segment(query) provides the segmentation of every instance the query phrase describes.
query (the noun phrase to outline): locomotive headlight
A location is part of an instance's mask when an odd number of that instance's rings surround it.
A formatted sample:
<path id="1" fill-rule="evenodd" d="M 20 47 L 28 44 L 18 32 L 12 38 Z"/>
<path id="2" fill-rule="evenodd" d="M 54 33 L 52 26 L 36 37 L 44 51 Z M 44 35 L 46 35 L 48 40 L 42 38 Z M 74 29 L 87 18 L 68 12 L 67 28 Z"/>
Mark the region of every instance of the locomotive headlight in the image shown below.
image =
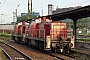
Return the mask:
<path id="1" fill-rule="evenodd" d="M 75 42 L 74 38 L 75 40 L 74 36 L 71 36 L 71 38 L 72 48 L 71 46 L 72 49 L 75 48 Z M 71 44 L 70 43 L 70 45 L 71 45 Z"/>
<path id="2" fill-rule="evenodd" d="M 26 34 L 27 36 L 29 35 L 27 34 Z"/>
<path id="3" fill-rule="evenodd" d="M 61 52 L 63 52 L 63 49 L 60 49 Z"/>

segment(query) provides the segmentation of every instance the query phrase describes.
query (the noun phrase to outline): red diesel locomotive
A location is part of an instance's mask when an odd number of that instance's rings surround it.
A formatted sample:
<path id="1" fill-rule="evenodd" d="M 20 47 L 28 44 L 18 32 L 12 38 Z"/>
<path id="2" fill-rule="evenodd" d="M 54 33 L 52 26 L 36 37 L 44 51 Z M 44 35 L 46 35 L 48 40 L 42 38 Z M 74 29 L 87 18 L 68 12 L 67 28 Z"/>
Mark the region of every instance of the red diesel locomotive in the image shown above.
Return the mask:
<path id="1" fill-rule="evenodd" d="M 62 52 L 66 52 L 70 50 L 73 45 L 73 43 L 71 43 L 71 39 L 68 39 L 67 34 L 69 31 L 67 28 L 67 24 L 64 22 L 57 21 L 59 22 L 55 21 L 50 20 L 52 19 L 47 19 L 46 16 L 42 16 L 41 18 L 33 19 L 35 20 L 30 23 L 26 23 L 28 22 L 23 21 L 19 23 L 16 23 L 15 27 L 14 32 L 12 35 L 12 40 L 14 40 L 16 42 L 21 43 L 25 43 L 29 45 L 34 46 L 42 50 L 47 50 L 45 51 L 54 50 L 56 53 L 57 51 Z"/>

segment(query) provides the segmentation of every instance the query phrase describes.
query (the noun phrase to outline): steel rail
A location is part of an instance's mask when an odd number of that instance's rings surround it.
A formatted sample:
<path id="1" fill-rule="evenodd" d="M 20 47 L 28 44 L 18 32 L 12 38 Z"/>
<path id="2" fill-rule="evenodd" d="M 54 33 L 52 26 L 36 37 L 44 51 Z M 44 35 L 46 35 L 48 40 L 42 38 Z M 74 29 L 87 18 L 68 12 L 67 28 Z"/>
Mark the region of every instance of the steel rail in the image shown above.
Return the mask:
<path id="1" fill-rule="evenodd" d="M 27 59 L 32 60 L 33 60 L 33 59 L 25 54 L 19 50 L 8 44 L 0 41 L 0 43 L 2 43 L 8 46 L 21 54 L 27 58 Z M 12 59 L 4 49 L 2 49 L 10 59 L 11 60 L 12 60 Z"/>

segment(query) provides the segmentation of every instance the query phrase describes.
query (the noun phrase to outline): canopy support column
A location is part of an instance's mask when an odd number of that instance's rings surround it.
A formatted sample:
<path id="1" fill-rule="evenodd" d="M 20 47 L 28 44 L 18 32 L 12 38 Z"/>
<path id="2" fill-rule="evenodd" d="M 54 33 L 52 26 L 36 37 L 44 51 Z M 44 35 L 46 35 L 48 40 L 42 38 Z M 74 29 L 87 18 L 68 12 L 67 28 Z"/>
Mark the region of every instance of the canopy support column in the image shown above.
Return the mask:
<path id="1" fill-rule="evenodd" d="M 77 30 L 76 32 L 77 29 L 76 24 L 77 20 L 73 20 L 73 32 L 74 44 L 74 49 L 75 47 L 75 42 L 77 38 Z"/>

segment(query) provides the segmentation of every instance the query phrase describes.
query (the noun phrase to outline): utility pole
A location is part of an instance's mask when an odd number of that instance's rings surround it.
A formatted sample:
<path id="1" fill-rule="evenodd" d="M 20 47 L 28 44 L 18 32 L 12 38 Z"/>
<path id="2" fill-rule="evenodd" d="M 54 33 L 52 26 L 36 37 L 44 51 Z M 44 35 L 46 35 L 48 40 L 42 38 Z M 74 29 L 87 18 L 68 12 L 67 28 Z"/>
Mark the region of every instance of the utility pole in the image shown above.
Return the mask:
<path id="1" fill-rule="evenodd" d="M 18 8 L 20 4 L 19 4 L 16 9 L 16 23 L 17 21 L 17 8 Z"/>
<path id="2" fill-rule="evenodd" d="M 43 7 L 41 7 L 41 14 L 43 17 Z"/>
<path id="3" fill-rule="evenodd" d="M 13 24 L 14 22 L 13 26 L 13 30 L 14 30 L 15 22 L 15 12 L 13 12 Z"/>
<path id="4" fill-rule="evenodd" d="M 15 24 L 15 12 L 13 12 L 13 21 Z"/>
<path id="5" fill-rule="evenodd" d="M 32 18 L 32 0 L 28 0 L 28 19 Z"/>
<path id="6" fill-rule="evenodd" d="M 16 10 L 16 23 L 17 21 L 17 8 Z"/>

